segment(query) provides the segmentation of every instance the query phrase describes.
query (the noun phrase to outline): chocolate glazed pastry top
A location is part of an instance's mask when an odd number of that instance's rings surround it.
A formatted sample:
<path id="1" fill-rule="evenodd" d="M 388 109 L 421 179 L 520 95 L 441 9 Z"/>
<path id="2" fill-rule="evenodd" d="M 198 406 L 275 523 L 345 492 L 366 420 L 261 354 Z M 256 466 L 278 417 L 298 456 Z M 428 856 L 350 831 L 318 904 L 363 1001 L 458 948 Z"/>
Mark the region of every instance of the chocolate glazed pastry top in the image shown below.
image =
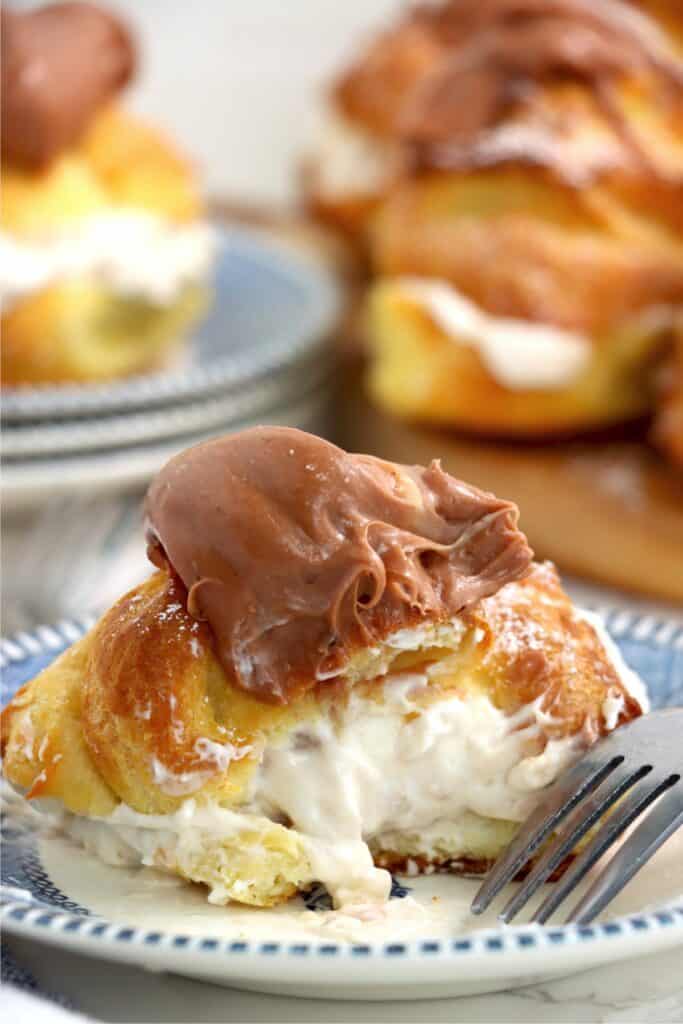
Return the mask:
<path id="1" fill-rule="evenodd" d="M 2 154 L 7 161 L 37 169 L 45 167 L 62 151 L 77 141 L 98 109 L 115 95 L 130 79 L 134 70 L 135 58 L 133 42 L 125 26 L 111 14 L 89 3 L 66 2 L 23 13 L 1 8 L 2 51 Z"/>
<path id="2" fill-rule="evenodd" d="M 614 87 L 625 77 L 652 92 L 654 105 L 672 114 L 672 126 L 683 110 L 683 69 L 675 50 L 654 21 L 623 0 L 448 0 L 437 4 L 416 6 L 397 24 L 381 35 L 336 82 L 333 92 L 334 103 L 345 116 L 371 134 L 403 144 L 408 170 L 468 170 L 510 161 L 549 166 L 571 185 L 580 185 L 600 168 L 601 155 L 584 144 L 576 154 L 571 148 L 572 118 L 584 119 L 587 100 L 612 134 L 615 146 L 605 149 L 620 167 L 652 178 L 662 175 L 618 104 Z M 577 85 L 584 98 L 568 110 L 543 100 L 542 87 L 559 83 Z M 530 118 L 523 131 L 509 119 L 520 115 Z"/>
<path id="3" fill-rule="evenodd" d="M 261 427 L 198 445 L 172 459 L 151 484 L 146 501 L 149 558 L 158 566 L 172 570 L 186 586 L 188 612 L 210 624 L 217 656 L 231 679 L 261 700 L 286 704 L 325 680 L 338 676 L 353 650 L 379 641 L 394 631 L 430 620 L 445 620 L 527 572 L 532 554 L 517 526 L 517 507 L 448 476 L 435 460 L 428 468 L 403 466 L 362 455 L 348 454 L 328 442 L 294 429 Z"/>
<path id="4" fill-rule="evenodd" d="M 442 29 L 440 8 L 420 5 L 410 9 L 397 24 L 387 29 L 364 50 L 359 59 L 346 69 L 334 83 L 332 91 L 333 101 L 340 111 L 353 122 L 360 122 L 366 131 L 383 138 L 392 138 L 395 134 L 403 106 L 420 79 L 434 67 L 447 50 L 448 42 L 447 34 Z"/>
<path id="5" fill-rule="evenodd" d="M 662 104 L 683 103 L 683 69 L 654 22 L 617 0 L 467 0 L 453 0 L 441 10 L 442 38 L 448 38 L 448 56 L 423 77 L 405 103 L 396 133 L 408 146 L 416 169 L 458 168 L 497 162 L 486 147 L 487 136 L 513 111 L 535 106 L 539 85 L 573 81 L 585 87 L 624 147 L 632 163 L 646 168 L 650 162 L 615 101 L 614 84 L 627 76 L 645 75 L 655 84 Z M 546 129 L 549 139 L 563 126 L 552 123 L 551 115 Z M 518 159 L 523 155 L 513 138 L 509 155 Z M 498 143 L 495 156 L 505 158 L 505 144 Z"/>

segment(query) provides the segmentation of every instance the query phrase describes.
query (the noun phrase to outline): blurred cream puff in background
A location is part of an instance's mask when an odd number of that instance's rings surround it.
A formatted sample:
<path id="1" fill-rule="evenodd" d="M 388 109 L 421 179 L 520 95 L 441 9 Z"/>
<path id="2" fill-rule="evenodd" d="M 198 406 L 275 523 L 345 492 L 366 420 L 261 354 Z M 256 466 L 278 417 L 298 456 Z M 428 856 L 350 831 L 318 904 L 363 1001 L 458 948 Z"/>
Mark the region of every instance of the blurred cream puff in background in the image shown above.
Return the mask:
<path id="1" fill-rule="evenodd" d="M 193 166 L 164 135 L 121 108 L 118 95 L 136 73 L 135 43 L 126 24 L 104 8 L 87 3 L 66 2 L 25 10 L 2 9 L 2 151 L 3 201 L 0 242 L 0 290 L 2 294 L 2 373 L 5 386 L 101 380 L 139 372 L 164 362 L 205 307 L 213 244 Z"/>
<path id="2" fill-rule="evenodd" d="M 450 460 L 450 469 L 518 501 L 533 545 L 571 570 L 619 585 L 683 597 L 683 494 L 683 63 L 681 59 L 682 8 L 675 3 L 616 0 L 445 0 L 408 6 L 354 54 L 326 91 L 327 128 L 304 159 L 305 200 L 316 219 L 343 231 L 371 268 L 363 331 L 367 363 L 363 388 L 372 404 L 352 413 L 350 446 L 368 446 L 382 456 L 416 458 L 429 444 Z M 578 490 L 584 515 L 578 519 L 553 501 L 552 494 Z M 574 478 L 577 454 L 590 462 L 588 487 Z M 630 552 L 649 548 L 648 536 L 657 529 L 658 549 L 640 560 Z M 619 494 L 603 494 L 606 478 L 621 481 Z M 610 522 L 607 541 L 596 542 L 599 521 Z M 424 427 L 440 429 L 425 442 Z M 677 567 L 666 583 L 667 565 Z"/>

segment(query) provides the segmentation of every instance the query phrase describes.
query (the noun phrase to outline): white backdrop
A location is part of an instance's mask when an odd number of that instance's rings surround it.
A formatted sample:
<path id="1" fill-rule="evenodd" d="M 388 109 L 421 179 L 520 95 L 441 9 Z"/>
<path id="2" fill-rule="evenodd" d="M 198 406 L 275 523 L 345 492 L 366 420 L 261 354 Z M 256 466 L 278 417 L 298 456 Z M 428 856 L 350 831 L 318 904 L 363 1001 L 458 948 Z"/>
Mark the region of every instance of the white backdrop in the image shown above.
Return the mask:
<path id="1" fill-rule="evenodd" d="M 404 4 L 405 0 L 103 0 L 126 17 L 136 29 L 142 49 L 140 78 L 128 92 L 127 103 L 167 127 L 200 162 L 209 191 L 256 202 L 283 203 L 293 196 L 293 165 L 314 123 L 314 101 L 322 83 L 369 32 Z"/>

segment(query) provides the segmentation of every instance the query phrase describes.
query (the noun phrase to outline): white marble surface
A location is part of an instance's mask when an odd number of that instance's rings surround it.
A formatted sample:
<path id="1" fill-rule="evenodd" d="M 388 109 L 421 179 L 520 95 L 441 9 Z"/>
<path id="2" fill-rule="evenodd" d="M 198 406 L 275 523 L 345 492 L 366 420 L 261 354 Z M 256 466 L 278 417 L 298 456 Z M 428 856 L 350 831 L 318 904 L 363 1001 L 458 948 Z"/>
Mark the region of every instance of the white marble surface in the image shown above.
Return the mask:
<path id="1" fill-rule="evenodd" d="M 472 997 L 411 1002 L 364 1003 L 297 999 L 243 992 L 79 956 L 23 940 L 4 939 L 17 960 L 32 971 L 43 986 L 66 994 L 82 1012 L 106 1022 L 301 1022 L 421 1022 L 454 1021 L 533 1024 L 537 1022 L 605 1022 L 609 1024 L 683 1022 L 683 947 L 659 954 L 512 991 Z"/>

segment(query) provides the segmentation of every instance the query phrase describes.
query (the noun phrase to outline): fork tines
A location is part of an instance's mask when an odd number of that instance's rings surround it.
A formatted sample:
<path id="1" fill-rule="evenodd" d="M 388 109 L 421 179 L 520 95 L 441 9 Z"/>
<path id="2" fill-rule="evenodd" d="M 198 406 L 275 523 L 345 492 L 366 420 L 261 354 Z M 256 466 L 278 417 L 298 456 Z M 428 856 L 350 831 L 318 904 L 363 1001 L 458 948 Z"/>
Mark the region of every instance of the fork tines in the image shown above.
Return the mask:
<path id="1" fill-rule="evenodd" d="M 546 791 L 543 801 L 520 828 L 518 834 L 494 866 L 472 903 L 471 911 L 476 915 L 486 910 L 503 887 L 514 878 L 540 850 L 529 873 L 498 916 L 505 922 L 511 921 L 548 878 L 558 869 L 588 832 L 596 830 L 535 913 L 533 920 L 543 924 L 574 890 L 587 873 L 640 816 L 647 813 L 572 911 L 567 920 L 587 924 L 599 913 L 675 831 L 683 824 L 683 708 L 670 708 L 654 712 L 624 726 L 601 741 Z"/>

